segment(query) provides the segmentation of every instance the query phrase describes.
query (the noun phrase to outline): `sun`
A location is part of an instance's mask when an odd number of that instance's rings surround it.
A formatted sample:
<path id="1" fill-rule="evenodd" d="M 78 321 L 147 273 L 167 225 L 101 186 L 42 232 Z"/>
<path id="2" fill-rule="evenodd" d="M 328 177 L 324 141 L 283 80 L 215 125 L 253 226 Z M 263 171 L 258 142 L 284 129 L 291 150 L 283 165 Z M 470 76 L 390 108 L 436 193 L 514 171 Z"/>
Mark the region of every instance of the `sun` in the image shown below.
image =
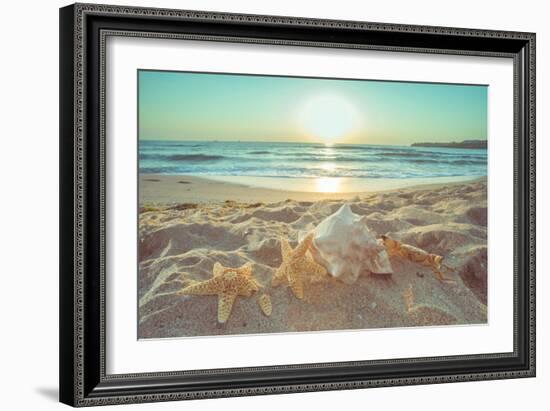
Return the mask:
<path id="1" fill-rule="evenodd" d="M 339 96 L 327 95 L 320 95 L 312 98 L 305 102 L 300 112 L 300 120 L 302 125 L 313 138 L 320 139 L 324 142 L 329 145 L 343 137 L 355 128 L 358 120 L 357 112 L 354 106 L 345 99 Z"/>

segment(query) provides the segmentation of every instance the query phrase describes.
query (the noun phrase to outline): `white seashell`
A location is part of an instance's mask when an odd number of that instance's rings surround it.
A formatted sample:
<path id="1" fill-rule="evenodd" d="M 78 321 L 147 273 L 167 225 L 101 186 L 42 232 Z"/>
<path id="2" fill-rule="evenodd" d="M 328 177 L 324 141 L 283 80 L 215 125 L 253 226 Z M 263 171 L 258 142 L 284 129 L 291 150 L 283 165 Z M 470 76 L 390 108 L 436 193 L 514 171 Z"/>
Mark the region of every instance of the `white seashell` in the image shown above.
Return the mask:
<path id="1" fill-rule="evenodd" d="M 354 283 L 362 272 L 367 272 L 378 274 L 389 274 L 393 271 L 386 251 L 382 241 L 375 238 L 366 225 L 365 216 L 361 217 L 353 212 L 348 204 L 344 204 L 338 211 L 325 219 L 313 230 L 314 238 L 311 253 L 313 257 L 319 264 L 323 265 L 332 276 L 339 279 L 348 284 Z M 301 233 L 302 238 L 308 233 Z"/>

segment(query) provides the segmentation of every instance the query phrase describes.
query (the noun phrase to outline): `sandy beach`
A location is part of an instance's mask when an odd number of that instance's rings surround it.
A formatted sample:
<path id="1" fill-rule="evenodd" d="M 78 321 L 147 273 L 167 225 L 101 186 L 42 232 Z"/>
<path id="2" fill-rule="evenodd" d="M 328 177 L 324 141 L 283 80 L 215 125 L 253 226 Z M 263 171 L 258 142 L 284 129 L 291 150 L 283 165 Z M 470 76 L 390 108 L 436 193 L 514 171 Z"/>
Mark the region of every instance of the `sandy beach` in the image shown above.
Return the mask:
<path id="1" fill-rule="evenodd" d="M 300 185 L 287 187 L 282 180 L 276 189 L 261 188 L 246 181 L 216 180 L 195 177 L 142 174 L 140 178 L 139 203 L 139 338 L 151 338 L 398 327 L 437 325 L 482 324 L 487 322 L 487 186 L 486 178 L 464 181 L 431 179 L 407 182 L 407 187 L 384 185 L 382 181 L 359 185 L 352 181 L 341 181 L 335 191 L 327 184 L 327 192 L 300 191 Z M 292 247 L 297 246 L 299 234 L 311 230 L 347 202 L 354 213 L 366 217 L 367 227 L 378 237 L 384 235 L 443 257 L 444 263 L 453 269 L 448 276 L 452 281 L 441 282 L 429 267 L 395 256 L 389 259 L 394 272 L 390 275 L 362 274 L 354 284 L 346 284 L 330 276 L 305 285 L 303 300 L 296 298 L 288 287 L 272 287 L 271 279 L 282 261 L 281 238 L 287 239 Z M 218 301 L 217 296 L 183 295 L 178 293 L 182 288 L 212 278 L 215 262 L 227 267 L 239 267 L 250 262 L 254 278 L 263 286 L 249 297 L 238 296 L 226 324 L 219 324 L 216 317 Z M 258 299 L 263 294 L 269 295 L 273 312 L 268 316 L 259 308 Z"/>

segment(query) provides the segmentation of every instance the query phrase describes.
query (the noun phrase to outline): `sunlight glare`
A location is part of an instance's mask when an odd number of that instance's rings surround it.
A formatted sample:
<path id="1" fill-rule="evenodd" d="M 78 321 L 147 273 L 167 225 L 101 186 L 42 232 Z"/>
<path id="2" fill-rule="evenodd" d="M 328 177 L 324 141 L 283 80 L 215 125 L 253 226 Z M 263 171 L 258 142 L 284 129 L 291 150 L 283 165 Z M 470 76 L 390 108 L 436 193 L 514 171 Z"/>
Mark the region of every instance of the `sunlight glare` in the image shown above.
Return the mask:
<path id="1" fill-rule="evenodd" d="M 321 168 L 326 171 L 334 171 L 336 169 L 336 165 L 333 163 L 327 162 L 329 163 L 322 163 Z"/>
<path id="2" fill-rule="evenodd" d="M 357 113 L 355 108 L 346 100 L 337 96 L 330 96 L 326 95 L 313 98 L 306 102 L 301 111 L 301 121 L 305 129 L 315 138 L 322 139 L 326 146 L 330 146 L 336 140 L 344 136 L 355 128 L 357 121 Z"/>
<path id="3" fill-rule="evenodd" d="M 340 178 L 318 178 L 315 183 L 316 183 L 316 192 L 330 193 L 334 193 L 339 192 L 341 180 Z"/>

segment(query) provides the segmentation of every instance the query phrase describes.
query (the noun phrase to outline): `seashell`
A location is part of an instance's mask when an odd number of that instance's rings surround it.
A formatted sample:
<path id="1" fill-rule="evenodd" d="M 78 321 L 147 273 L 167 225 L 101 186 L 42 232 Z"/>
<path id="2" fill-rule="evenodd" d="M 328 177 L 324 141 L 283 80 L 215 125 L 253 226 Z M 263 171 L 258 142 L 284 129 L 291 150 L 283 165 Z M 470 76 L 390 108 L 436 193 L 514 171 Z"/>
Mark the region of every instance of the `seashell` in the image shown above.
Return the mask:
<path id="1" fill-rule="evenodd" d="M 375 238 L 366 225 L 365 217 L 353 213 L 349 205 L 345 203 L 339 210 L 325 219 L 313 230 L 314 236 L 313 243 L 310 249 L 312 256 L 319 264 L 323 265 L 332 276 L 348 284 L 354 283 L 362 272 L 367 272 L 378 274 L 392 274 L 392 269 L 387 252 L 382 241 Z M 302 233 L 301 237 L 308 233 Z"/>
<path id="2" fill-rule="evenodd" d="M 272 305 L 270 297 L 268 294 L 262 294 L 258 299 L 258 303 L 262 311 L 266 316 L 270 316 L 272 312 Z"/>
<path id="3" fill-rule="evenodd" d="M 386 235 L 382 235 L 381 239 L 387 251 L 390 256 L 398 256 L 413 262 L 421 264 L 430 267 L 439 281 L 449 283 L 456 283 L 456 281 L 446 277 L 441 269 L 448 271 L 453 271 L 453 269 L 442 263 L 443 258 L 442 256 L 426 252 L 426 251 L 408 244 L 401 243 L 400 241 L 393 239 Z"/>

